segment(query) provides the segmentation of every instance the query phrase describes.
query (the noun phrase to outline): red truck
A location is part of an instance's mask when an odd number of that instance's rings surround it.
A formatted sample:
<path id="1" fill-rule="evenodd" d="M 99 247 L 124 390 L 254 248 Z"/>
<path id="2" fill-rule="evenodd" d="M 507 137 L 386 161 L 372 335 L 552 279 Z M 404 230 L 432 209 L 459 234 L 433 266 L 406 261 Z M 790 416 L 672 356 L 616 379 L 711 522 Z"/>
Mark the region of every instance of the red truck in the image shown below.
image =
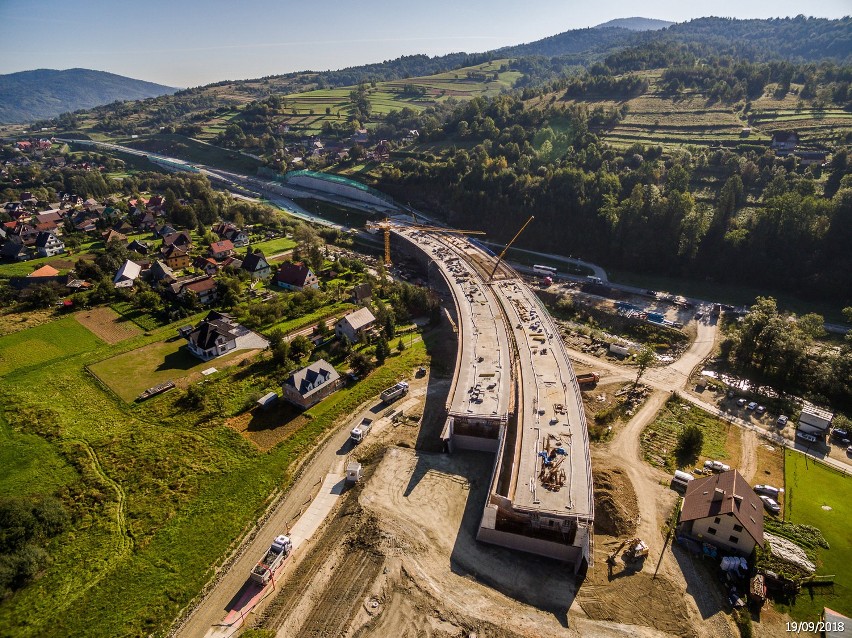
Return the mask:
<path id="1" fill-rule="evenodd" d="M 596 384 L 599 380 L 599 375 L 596 373 L 588 373 L 584 374 L 577 375 L 577 381 L 580 386 L 587 385 L 592 385 Z"/>

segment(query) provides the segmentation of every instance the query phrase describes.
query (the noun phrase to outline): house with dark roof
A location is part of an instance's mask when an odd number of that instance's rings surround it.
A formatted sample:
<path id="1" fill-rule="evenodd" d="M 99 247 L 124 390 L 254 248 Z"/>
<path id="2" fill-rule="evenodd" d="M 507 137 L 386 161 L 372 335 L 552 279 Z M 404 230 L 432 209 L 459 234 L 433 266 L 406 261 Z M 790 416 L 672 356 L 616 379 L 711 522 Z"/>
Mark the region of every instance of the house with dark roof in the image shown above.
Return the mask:
<path id="1" fill-rule="evenodd" d="M 764 515 L 763 503 L 746 480 L 734 469 L 715 475 L 690 481 L 685 494 L 678 528 L 680 533 L 699 541 L 713 545 L 726 552 L 749 556 L 756 545 L 764 547 L 763 519 Z"/>
<path id="2" fill-rule="evenodd" d="M 161 248 L 158 258 L 171 268 L 176 270 L 189 267 L 190 261 L 189 249 L 183 246 L 178 245 L 165 245 Z"/>
<path id="3" fill-rule="evenodd" d="M 242 247 L 248 245 L 249 241 L 248 234 L 233 224 L 228 222 L 221 222 L 216 224 L 212 227 L 212 231 L 221 239 L 231 241 L 235 247 Z"/>
<path id="4" fill-rule="evenodd" d="M 28 247 L 17 237 L 10 237 L 3 245 L 0 249 L 0 257 L 7 260 L 14 261 L 25 261 L 34 258 L 34 251 Z"/>
<path id="5" fill-rule="evenodd" d="M 277 286 L 289 290 L 293 290 L 300 291 L 306 288 L 311 288 L 315 289 L 319 288 L 319 282 L 318 278 L 308 266 L 301 262 L 284 262 L 279 268 L 274 276 L 273 280 Z"/>
<path id="6" fill-rule="evenodd" d="M 128 239 L 126 235 L 114 229 L 110 229 L 101 234 L 105 245 L 107 245 L 113 241 L 117 241 L 122 243 L 126 243 Z"/>
<path id="7" fill-rule="evenodd" d="M 127 247 L 129 251 L 135 252 L 143 256 L 147 256 L 150 250 L 149 246 L 144 242 L 135 239 L 129 243 Z"/>
<path id="8" fill-rule="evenodd" d="M 265 279 L 271 276 L 271 267 L 261 252 L 255 252 L 247 255 L 242 261 L 241 269 L 247 271 L 253 279 Z"/>
<path id="9" fill-rule="evenodd" d="M 188 342 L 188 348 L 194 355 L 206 361 L 236 349 L 238 336 L 246 331 L 227 314 L 211 311 L 192 331 L 184 335 Z"/>
<path id="10" fill-rule="evenodd" d="M 162 281 L 168 284 L 170 284 L 176 280 L 174 272 L 170 267 L 160 260 L 156 260 L 146 272 L 146 278 L 151 282 L 158 282 Z"/>
<path id="11" fill-rule="evenodd" d="M 217 297 L 217 285 L 215 280 L 210 276 L 200 278 L 196 277 L 190 280 L 178 281 L 170 285 L 173 292 L 179 299 L 185 299 L 189 293 L 194 293 L 202 305 L 208 305 L 216 301 Z"/>
<path id="12" fill-rule="evenodd" d="M 185 231 L 181 231 L 168 234 L 162 237 L 163 246 L 176 246 L 189 250 L 192 246 L 192 240 L 190 234 Z"/>
<path id="13" fill-rule="evenodd" d="M 786 154 L 794 151 L 799 141 L 799 137 L 797 131 L 777 131 L 772 134 L 771 149 L 781 154 Z"/>
<path id="14" fill-rule="evenodd" d="M 357 304 L 364 304 L 369 302 L 372 297 L 372 286 L 368 283 L 362 283 L 353 287 L 352 296 L 353 302 Z"/>
<path id="15" fill-rule="evenodd" d="M 65 245 L 52 231 L 38 233 L 34 244 L 37 254 L 42 257 L 50 257 L 65 252 Z"/>
<path id="16" fill-rule="evenodd" d="M 337 390 L 341 385 L 342 381 L 340 376 L 333 366 L 324 360 L 320 359 L 306 367 L 292 373 L 282 385 L 284 399 L 293 404 L 304 409 L 314 405 Z"/>

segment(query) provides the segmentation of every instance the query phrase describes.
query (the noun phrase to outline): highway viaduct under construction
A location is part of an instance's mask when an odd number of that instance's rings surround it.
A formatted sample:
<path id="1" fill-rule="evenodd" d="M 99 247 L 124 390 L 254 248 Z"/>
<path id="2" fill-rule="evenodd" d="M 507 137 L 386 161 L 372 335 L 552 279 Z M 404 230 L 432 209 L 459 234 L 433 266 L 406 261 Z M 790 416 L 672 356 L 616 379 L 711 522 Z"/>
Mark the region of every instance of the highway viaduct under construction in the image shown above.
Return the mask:
<path id="1" fill-rule="evenodd" d="M 435 230 L 423 230 L 393 222 L 389 230 L 395 247 L 417 261 L 428 271 L 431 285 L 446 287 L 454 301 L 458 346 L 454 375 L 446 406 L 447 416 L 442 435 L 445 450 L 467 449 L 494 453 L 495 463 L 476 538 L 482 541 L 563 561 L 578 571 L 584 562 L 592 565 L 594 508 L 588 434 L 579 386 L 561 337 L 548 311 L 515 271 L 474 240 Z"/>

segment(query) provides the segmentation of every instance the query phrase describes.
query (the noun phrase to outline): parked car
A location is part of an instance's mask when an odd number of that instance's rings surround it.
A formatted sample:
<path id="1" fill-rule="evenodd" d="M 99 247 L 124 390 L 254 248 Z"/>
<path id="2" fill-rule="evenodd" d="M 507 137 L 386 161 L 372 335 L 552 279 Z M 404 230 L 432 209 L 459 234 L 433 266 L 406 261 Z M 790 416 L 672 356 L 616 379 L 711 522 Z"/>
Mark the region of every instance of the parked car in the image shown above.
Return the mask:
<path id="1" fill-rule="evenodd" d="M 831 437 L 836 440 L 840 442 L 848 445 L 850 441 L 849 437 L 849 433 L 845 430 L 838 428 L 834 428 L 831 432 Z"/>
<path id="2" fill-rule="evenodd" d="M 758 484 L 754 486 L 754 490 L 757 494 L 761 495 L 765 495 L 777 500 L 778 497 L 781 491 L 779 488 L 769 485 Z"/>
<path id="3" fill-rule="evenodd" d="M 779 504 L 773 499 L 769 497 L 764 495 L 760 495 L 759 497 L 763 503 L 766 510 L 774 514 L 779 514 L 781 509 Z"/>
<path id="4" fill-rule="evenodd" d="M 806 441 L 812 442 L 812 443 L 817 441 L 817 439 L 814 435 L 801 431 L 797 431 L 796 434 L 797 437 Z"/>
<path id="5" fill-rule="evenodd" d="M 758 406 L 759 405 L 755 402 L 750 402 L 746 405 L 747 410 L 754 411 Z"/>
<path id="6" fill-rule="evenodd" d="M 761 415 L 765 413 L 767 411 L 766 410 L 765 406 L 759 405 L 758 405 L 756 409 L 756 413 Z"/>
<path id="7" fill-rule="evenodd" d="M 778 417 L 777 421 L 777 425 L 780 427 L 785 427 L 789 421 L 789 417 L 785 415 L 782 415 Z"/>
<path id="8" fill-rule="evenodd" d="M 715 460 L 708 460 L 704 462 L 704 467 L 712 471 L 717 472 L 724 472 L 730 470 L 730 466 L 719 461 Z"/>
<path id="9" fill-rule="evenodd" d="M 737 400 L 737 406 L 742 407 L 744 407 L 746 404 L 746 399 L 742 398 L 741 398 Z"/>
<path id="10" fill-rule="evenodd" d="M 848 455 L 852 456 L 852 445 L 850 445 L 846 450 L 847 455 Z"/>

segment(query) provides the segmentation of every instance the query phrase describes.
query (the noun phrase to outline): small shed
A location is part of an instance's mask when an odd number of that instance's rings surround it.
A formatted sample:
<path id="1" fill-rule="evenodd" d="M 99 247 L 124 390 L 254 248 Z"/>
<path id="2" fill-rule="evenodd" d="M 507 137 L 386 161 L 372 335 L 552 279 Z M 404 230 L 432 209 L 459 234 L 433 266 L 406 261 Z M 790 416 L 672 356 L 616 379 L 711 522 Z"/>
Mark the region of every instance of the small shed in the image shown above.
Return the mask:
<path id="1" fill-rule="evenodd" d="M 357 462 L 353 461 L 347 464 L 346 471 L 346 483 L 357 483 L 360 479 L 362 475 L 362 465 Z"/>
<path id="2" fill-rule="evenodd" d="M 259 399 L 258 398 L 257 405 L 262 409 L 266 409 L 274 405 L 278 402 L 279 396 L 275 391 L 266 394 Z"/>

